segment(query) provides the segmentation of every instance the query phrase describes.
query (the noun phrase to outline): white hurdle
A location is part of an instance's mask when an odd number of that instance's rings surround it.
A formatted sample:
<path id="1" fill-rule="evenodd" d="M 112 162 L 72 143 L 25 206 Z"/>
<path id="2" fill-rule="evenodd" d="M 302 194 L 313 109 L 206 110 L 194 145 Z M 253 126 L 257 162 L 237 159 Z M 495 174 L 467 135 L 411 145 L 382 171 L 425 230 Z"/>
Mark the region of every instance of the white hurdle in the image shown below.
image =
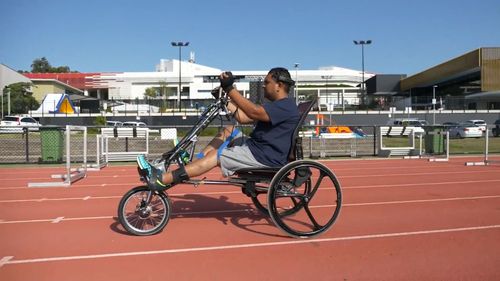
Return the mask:
<path id="1" fill-rule="evenodd" d="M 491 165 L 489 164 L 500 162 L 498 161 L 492 161 L 488 159 L 489 151 L 489 132 L 488 128 L 486 128 L 485 135 L 485 147 L 484 152 L 483 161 L 477 162 L 467 162 L 466 161 L 465 166 L 484 166 Z"/>
<path id="2" fill-rule="evenodd" d="M 66 128 L 66 173 L 53 175 L 50 177 L 57 178 L 65 180 L 61 182 L 36 182 L 28 183 L 28 187 L 70 187 L 72 183 L 73 183 L 85 177 L 87 172 L 87 127 L 81 126 L 75 126 L 67 125 Z M 83 162 L 82 166 L 74 169 L 71 166 L 71 134 L 72 130 L 77 131 L 83 131 Z"/>
<path id="3" fill-rule="evenodd" d="M 104 168 L 105 167 L 107 167 L 108 163 L 107 159 L 104 155 L 104 152 L 107 151 L 107 146 L 106 148 L 107 143 L 104 138 L 101 134 L 97 134 L 96 137 L 96 163 L 88 164 L 86 165 L 88 171 L 98 171 Z"/>

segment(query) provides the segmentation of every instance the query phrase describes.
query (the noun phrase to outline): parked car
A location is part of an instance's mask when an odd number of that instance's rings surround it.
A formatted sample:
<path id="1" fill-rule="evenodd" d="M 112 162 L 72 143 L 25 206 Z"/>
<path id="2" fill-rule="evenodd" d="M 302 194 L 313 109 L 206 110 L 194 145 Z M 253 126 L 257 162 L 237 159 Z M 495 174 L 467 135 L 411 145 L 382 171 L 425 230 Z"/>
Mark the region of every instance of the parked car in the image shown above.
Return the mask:
<path id="1" fill-rule="evenodd" d="M 425 120 L 413 118 L 404 118 L 402 119 L 390 119 L 387 124 L 387 125 L 392 126 L 398 126 L 413 127 L 414 132 L 416 135 L 425 133 L 424 126 L 428 126 L 428 122 Z"/>
<path id="2" fill-rule="evenodd" d="M 462 123 L 464 124 L 459 124 L 456 126 L 451 126 L 447 127 L 447 129 L 449 133 L 450 138 L 478 138 L 483 136 L 483 132 L 479 126 L 469 123 Z"/>
<path id="3" fill-rule="evenodd" d="M 483 120 L 476 119 L 474 120 L 469 120 L 464 123 L 467 124 L 473 124 L 479 127 L 483 133 L 483 134 L 485 133 L 487 129 L 487 125 L 485 121 Z"/>
<path id="4" fill-rule="evenodd" d="M 143 122 L 133 121 L 126 121 L 128 122 L 123 122 L 123 127 L 147 127 L 147 124 Z"/>
<path id="5" fill-rule="evenodd" d="M 5 116 L 0 123 L 0 131 L 3 132 L 23 132 L 23 128 L 27 127 L 30 130 L 34 131 L 38 131 L 41 124 L 33 118 L 29 116 L 16 115 L 12 115 L 10 116 Z"/>
<path id="6" fill-rule="evenodd" d="M 123 122 L 119 121 L 106 121 L 106 126 L 117 127 L 121 127 L 123 126 Z"/>
<path id="7" fill-rule="evenodd" d="M 453 127 L 458 126 L 461 124 L 457 122 L 445 122 L 442 124 L 445 128 L 449 127 Z"/>
<path id="8" fill-rule="evenodd" d="M 499 137 L 500 135 L 500 119 L 499 119 L 494 122 L 495 127 L 493 128 L 492 129 L 492 135 L 495 137 Z"/>

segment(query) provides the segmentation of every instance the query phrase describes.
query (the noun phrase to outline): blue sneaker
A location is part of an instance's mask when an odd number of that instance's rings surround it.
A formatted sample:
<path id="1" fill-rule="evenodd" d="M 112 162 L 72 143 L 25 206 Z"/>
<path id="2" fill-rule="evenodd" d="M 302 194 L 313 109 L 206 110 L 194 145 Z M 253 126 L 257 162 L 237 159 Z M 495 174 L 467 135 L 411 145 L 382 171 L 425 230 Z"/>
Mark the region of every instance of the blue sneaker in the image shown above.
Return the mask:
<path id="1" fill-rule="evenodd" d="M 141 170 L 146 172 L 146 179 L 148 187 L 152 190 L 157 191 L 162 191 L 170 187 L 172 185 L 167 185 L 162 182 L 163 171 L 153 166 L 145 159 L 144 155 L 139 155 L 137 158 L 137 162 L 140 169 Z"/>
<path id="2" fill-rule="evenodd" d="M 152 167 L 148 161 L 146 159 L 144 155 L 138 155 L 137 158 L 137 163 L 141 171 L 142 170 L 147 171 L 147 177 L 150 178 L 151 178 L 152 172 Z"/>

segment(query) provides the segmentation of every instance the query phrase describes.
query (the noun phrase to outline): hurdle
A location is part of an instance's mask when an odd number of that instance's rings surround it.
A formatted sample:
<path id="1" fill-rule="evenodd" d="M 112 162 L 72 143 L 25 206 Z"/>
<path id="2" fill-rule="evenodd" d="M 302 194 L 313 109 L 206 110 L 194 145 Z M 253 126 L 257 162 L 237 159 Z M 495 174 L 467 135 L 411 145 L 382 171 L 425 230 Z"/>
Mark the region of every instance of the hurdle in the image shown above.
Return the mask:
<path id="1" fill-rule="evenodd" d="M 105 138 L 100 134 L 96 134 L 96 162 L 94 163 L 87 164 L 87 171 L 99 171 L 104 168 L 108 166 L 108 162 L 106 157 L 105 156 L 105 151 L 107 151 L 107 142 L 105 142 Z"/>
<path id="2" fill-rule="evenodd" d="M 431 156 L 428 160 L 430 162 L 445 162 L 449 161 L 449 131 L 445 131 L 447 132 L 438 132 L 435 134 L 445 134 L 445 152 L 444 157 L 436 157 L 435 155 Z"/>
<path id="3" fill-rule="evenodd" d="M 66 125 L 66 159 L 65 170 L 66 170 L 64 174 L 57 174 L 50 176 L 54 179 L 63 179 L 63 181 L 57 182 L 32 182 L 28 183 L 28 187 L 70 187 L 72 183 L 86 177 L 87 169 L 87 127 L 82 126 L 78 126 Z M 83 163 L 81 167 L 73 168 L 71 166 L 71 135 L 72 131 L 83 131 Z"/>
<path id="4" fill-rule="evenodd" d="M 484 152 L 483 161 L 475 162 L 465 162 L 465 166 L 487 166 L 494 163 L 499 163 L 500 161 L 496 160 L 490 160 L 489 157 L 489 132 L 488 128 L 486 128 L 485 135 L 485 147 Z"/>

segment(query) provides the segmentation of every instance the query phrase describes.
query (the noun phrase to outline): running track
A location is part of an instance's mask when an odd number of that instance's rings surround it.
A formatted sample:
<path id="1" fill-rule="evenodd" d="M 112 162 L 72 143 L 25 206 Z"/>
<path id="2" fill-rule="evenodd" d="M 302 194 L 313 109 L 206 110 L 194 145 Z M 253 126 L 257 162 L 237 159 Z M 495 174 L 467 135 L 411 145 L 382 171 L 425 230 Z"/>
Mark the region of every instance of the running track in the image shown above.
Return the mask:
<path id="1" fill-rule="evenodd" d="M 134 166 L 110 166 L 98 172 L 89 172 L 88 177 L 67 188 L 26 188 L 28 182 L 49 181 L 51 174 L 62 172 L 55 168 L 0 168 L 0 280 L 239 280 L 500 280 L 500 165 L 465 167 L 464 162 L 472 159 L 454 158 L 449 162 L 428 162 L 424 160 L 339 160 L 323 162 L 337 174 L 343 187 L 343 208 L 337 223 L 324 235 L 307 240 L 286 237 L 265 217 L 255 211 L 250 200 L 234 186 L 201 186 L 179 185 L 169 191 L 173 206 L 174 215 L 163 232 L 155 236 L 137 237 L 126 234 L 116 219 L 116 208 L 121 195 L 139 183 Z M 219 171 L 213 171 L 207 178 L 219 179 Z"/>

